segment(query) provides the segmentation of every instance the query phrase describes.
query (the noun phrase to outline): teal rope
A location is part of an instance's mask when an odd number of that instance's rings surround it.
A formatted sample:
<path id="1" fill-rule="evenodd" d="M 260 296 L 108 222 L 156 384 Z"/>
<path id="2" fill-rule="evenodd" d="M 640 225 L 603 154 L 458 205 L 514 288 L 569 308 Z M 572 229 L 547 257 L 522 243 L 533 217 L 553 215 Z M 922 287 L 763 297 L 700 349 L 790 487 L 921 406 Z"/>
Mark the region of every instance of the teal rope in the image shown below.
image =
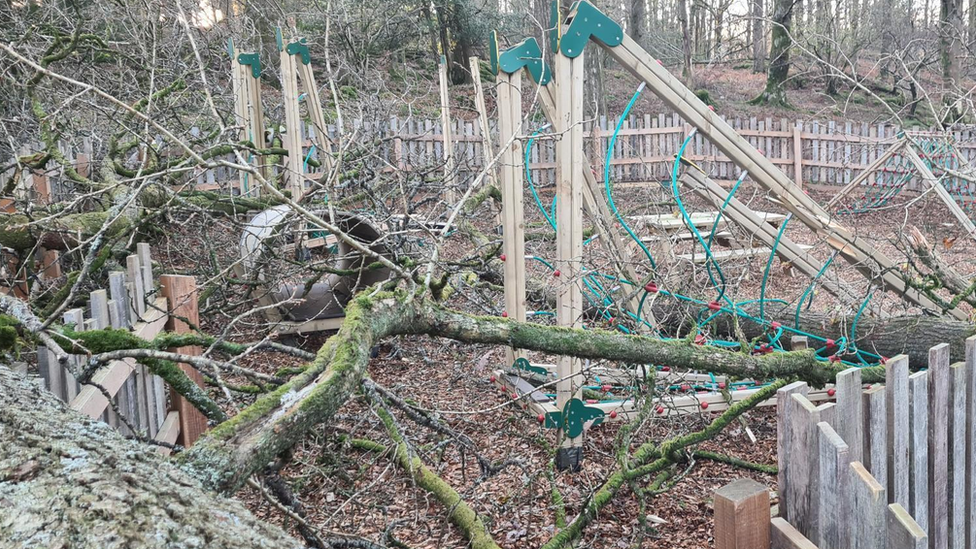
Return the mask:
<path id="1" fill-rule="evenodd" d="M 765 319 L 764 311 L 765 295 L 769 274 L 775 257 L 776 251 L 787 226 L 792 216 L 792 212 L 784 220 L 775 239 L 768 259 L 764 271 L 761 287 L 759 305 L 760 303 L 760 312 L 759 316 L 761 319 Z"/>

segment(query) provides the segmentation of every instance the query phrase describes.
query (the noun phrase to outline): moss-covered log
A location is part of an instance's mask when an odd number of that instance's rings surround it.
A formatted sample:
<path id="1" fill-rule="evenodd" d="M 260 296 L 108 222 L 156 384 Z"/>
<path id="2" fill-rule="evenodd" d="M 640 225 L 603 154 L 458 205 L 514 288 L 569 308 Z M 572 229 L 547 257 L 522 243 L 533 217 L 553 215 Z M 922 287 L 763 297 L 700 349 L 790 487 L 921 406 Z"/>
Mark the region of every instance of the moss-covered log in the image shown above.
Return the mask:
<path id="1" fill-rule="evenodd" d="M 69 410 L 47 390 L 0 365 L 0 505 L 0 538 L 5 546 L 30 547 L 168 548 L 173 547 L 297 548 L 305 547 L 284 531 L 253 516 L 240 502 L 214 494 L 150 447 L 130 441 L 105 424 Z"/>
<path id="2" fill-rule="evenodd" d="M 442 308 L 426 298 L 398 293 L 356 298 L 349 305 L 345 322 L 337 334 L 326 342 L 308 369 L 206 435 L 180 457 L 186 469 L 217 491 L 233 492 L 250 476 L 296 442 L 314 425 L 328 421 L 360 385 L 368 363 L 369 350 L 384 337 L 395 335 L 425 334 L 449 338 L 464 342 L 511 345 L 527 349 L 584 358 L 598 358 L 644 364 L 667 364 L 676 367 L 761 379 L 800 378 L 817 385 L 830 381 L 841 369 L 816 360 L 812 351 L 783 353 L 759 356 L 728 352 L 683 341 L 666 341 L 597 330 L 579 330 L 516 322 L 501 318 L 474 316 Z M 864 369 L 865 379 L 883 378 L 883 369 Z"/>

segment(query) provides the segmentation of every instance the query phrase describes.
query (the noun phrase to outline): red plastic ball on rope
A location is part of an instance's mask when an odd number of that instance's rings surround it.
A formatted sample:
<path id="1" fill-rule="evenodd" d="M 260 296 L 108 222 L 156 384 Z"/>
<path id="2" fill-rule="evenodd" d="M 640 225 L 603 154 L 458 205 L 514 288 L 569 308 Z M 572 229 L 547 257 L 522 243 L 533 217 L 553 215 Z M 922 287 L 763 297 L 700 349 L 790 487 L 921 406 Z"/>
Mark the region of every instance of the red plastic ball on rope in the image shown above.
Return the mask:
<path id="1" fill-rule="evenodd" d="M 835 341 L 832 339 L 827 339 L 825 343 L 827 347 L 831 347 L 835 346 Z"/>
<path id="2" fill-rule="evenodd" d="M 555 277 L 559 277 L 561 274 L 559 270 L 555 270 L 553 273 L 554 278 Z"/>
<path id="3" fill-rule="evenodd" d="M 506 261 L 507 257 L 505 254 L 501 254 L 499 257 L 500 260 L 504 262 Z"/>
<path id="4" fill-rule="evenodd" d="M 888 357 L 881 356 L 880 359 L 880 363 L 882 364 L 886 364 L 888 359 L 886 358 Z"/>
<path id="5" fill-rule="evenodd" d="M 507 394 L 507 390 L 503 385 L 501 388 L 500 386 L 500 391 L 503 395 L 506 394 Z"/>
<path id="6" fill-rule="evenodd" d="M 721 389 L 725 389 L 726 387 L 726 383 L 724 382 L 719 382 L 718 384 L 718 388 Z"/>
<path id="7" fill-rule="evenodd" d="M 649 293 L 656 293 L 660 290 L 658 290 L 658 286 L 653 282 L 648 282 L 644 287 L 645 290 Z"/>
<path id="8" fill-rule="evenodd" d="M 602 391 L 604 392 L 608 392 L 612 389 L 611 385 L 606 384 L 608 385 L 602 385 Z"/>
<path id="9" fill-rule="evenodd" d="M 720 303 L 716 301 L 713 301 L 708 303 L 708 308 L 712 310 L 720 310 L 722 307 Z"/>
<path id="10" fill-rule="evenodd" d="M 539 414 L 537 418 L 537 419 L 540 424 L 545 422 L 545 418 L 544 414 Z"/>
<path id="11" fill-rule="evenodd" d="M 610 418 L 613 419 L 617 417 L 617 412 L 614 410 L 615 411 L 611 411 L 609 415 Z"/>
<path id="12" fill-rule="evenodd" d="M 514 400 L 519 399 L 518 394 L 513 392 L 512 394 L 511 392 L 511 398 Z"/>
<path id="13" fill-rule="evenodd" d="M 663 406 L 659 406 L 656 408 L 656 412 L 659 414 L 663 414 L 665 410 Z"/>
<path id="14" fill-rule="evenodd" d="M 775 321 L 772 322 L 771 323 L 771 327 L 774 329 L 778 329 L 782 326 L 781 325 L 779 322 Z"/>
<path id="15" fill-rule="evenodd" d="M 683 391 L 688 391 L 691 389 L 690 385 L 686 384 L 682 384 L 679 388 Z"/>
<path id="16" fill-rule="evenodd" d="M 697 334 L 695 337 L 695 344 L 700 345 L 704 345 L 707 341 L 705 337 L 701 334 Z"/>
<path id="17" fill-rule="evenodd" d="M 496 379 L 496 377 L 491 375 L 489 379 L 491 383 L 495 383 Z"/>
<path id="18" fill-rule="evenodd" d="M 836 393 L 836 390 L 833 388 L 831 388 L 827 390 L 827 394 L 829 397 L 833 397 Z"/>
<path id="19" fill-rule="evenodd" d="M 840 362 L 840 357 L 836 355 L 832 355 L 829 357 L 829 361 L 832 362 Z"/>
<path id="20" fill-rule="evenodd" d="M 507 311 L 503 311 L 501 314 L 501 315 L 503 318 L 507 318 L 508 316 L 508 315 Z"/>
<path id="21" fill-rule="evenodd" d="M 668 366 L 663 366 L 661 369 L 661 371 L 665 372 L 669 372 L 670 371 L 670 367 Z"/>
<path id="22" fill-rule="evenodd" d="M 701 402 L 701 408 L 703 409 L 707 409 L 709 405 L 708 402 L 703 402 L 705 401 Z"/>
<path id="23" fill-rule="evenodd" d="M 616 319 L 614 317 L 610 317 L 607 322 L 610 324 L 612 324 L 614 323 Z"/>
<path id="24" fill-rule="evenodd" d="M 587 399 L 586 402 L 588 404 L 596 404 L 598 401 L 594 399 Z"/>
<path id="25" fill-rule="evenodd" d="M 712 105 L 708 105 L 709 110 L 714 112 L 715 110 L 714 106 Z"/>

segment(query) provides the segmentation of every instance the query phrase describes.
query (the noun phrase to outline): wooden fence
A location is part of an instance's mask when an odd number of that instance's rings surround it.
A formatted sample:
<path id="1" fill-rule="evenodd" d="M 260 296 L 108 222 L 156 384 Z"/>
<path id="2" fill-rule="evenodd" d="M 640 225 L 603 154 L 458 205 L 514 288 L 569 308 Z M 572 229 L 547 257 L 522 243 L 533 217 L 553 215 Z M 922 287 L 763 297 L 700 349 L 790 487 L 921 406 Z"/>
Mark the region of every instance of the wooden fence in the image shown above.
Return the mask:
<path id="1" fill-rule="evenodd" d="M 966 362 L 949 363 L 949 345 L 942 344 L 930 349 L 927 369 L 910 374 L 907 356 L 899 356 L 886 361 L 886 383 L 863 387 L 860 369 L 851 368 L 838 375 L 833 391 L 837 401 L 816 406 L 806 397 L 810 389 L 801 381 L 782 388 L 777 393 L 779 484 L 779 515 L 790 527 L 789 543 L 773 541 L 773 548 L 817 547 L 821 549 L 926 547 L 951 548 L 973 547 L 976 535 L 976 403 L 971 396 L 976 395 L 976 336 L 966 340 Z"/>
<path id="2" fill-rule="evenodd" d="M 735 129 L 796 181 L 819 188 L 846 184 L 881 155 L 894 141 L 901 128 L 890 124 L 840 123 L 751 117 L 728 120 Z M 677 114 L 662 114 L 627 118 L 620 127 L 610 160 L 612 181 L 620 183 L 645 183 L 669 180 L 674 156 L 692 130 Z M 371 139 L 378 140 L 371 161 L 375 170 L 427 171 L 444 162 L 443 135 L 439 121 L 410 118 L 403 120 L 395 118 L 379 121 L 355 121 L 346 132 L 361 142 Z M 481 171 L 485 163 L 482 130 L 476 120 L 454 120 L 452 134 L 454 158 L 459 180 L 463 186 Z M 702 165 L 716 180 L 732 180 L 740 174 L 739 169 L 702 136 L 696 135 L 683 153 L 685 157 Z M 25 170 L 17 187 L 22 192 L 57 200 L 72 187 L 60 168 L 51 163 L 47 172 Z M 235 193 L 248 193 L 254 186 L 235 171 L 224 166 L 193 172 L 186 180 L 202 190 L 222 190 Z M 542 186 L 554 184 L 555 144 L 553 137 L 543 132 L 536 136 L 528 150 L 530 172 L 535 183 Z M 601 118 L 598 123 L 587 123 L 585 127 L 586 150 L 598 180 L 603 180 L 607 146 L 618 122 Z M 962 126 L 951 131 L 958 150 L 967 161 L 976 162 L 976 127 Z M 90 140 L 84 140 L 76 149 L 66 143 L 60 147 L 66 158 L 73 159 L 80 172 L 89 173 L 93 153 Z M 320 160 L 323 152 L 313 147 L 314 127 L 303 124 L 304 154 L 308 160 Z M 534 135 L 537 126 L 527 122 L 524 136 L 526 140 Z M 131 166 L 138 165 L 141 153 L 137 149 L 127 160 Z M 10 168 L 0 176 L 0 185 L 4 185 L 16 170 Z M 40 151 L 40 144 L 21 148 L 20 155 Z M 907 189 L 922 190 L 920 183 L 911 182 Z M 497 147 L 497 132 L 492 122 L 492 139 Z M 284 166 L 272 166 L 271 173 L 278 174 Z M 330 126 L 330 137 L 337 138 L 336 129 Z M 232 154 L 222 158 L 237 162 Z M 306 164 L 308 173 L 317 169 Z M 195 128 L 190 134 L 200 136 Z"/>
<path id="3" fill-rule="evenodd" d="M 115 360 L 101 366 L 90 377 L 91 384 L 80 384 L 72 372 L 82 372 L 90 366 L 87 357 L 74 355 L 69 358 L 70 368 L 61 367 L 52 351 L 43 346 L 38 349 L 39 370 L 47 388 L 64 401 L 74 410 L 107 423 L 128 435 L 138 433 L 169 444 L 192 444 L 206 428 L 206 420 L 199 412 L 168 389 L 164 381 L 134 359 Z M 109 291 L 102 289 L 90 292 L 88 307 L 68 310 L 63 315 L 64 324 L 74 324 L 76 330 L 83 331 L 111 328 L 131 330 L 138 337 L 149 341 L 165 329 L 182 333 L 189 330 L 180 317 L 197 323 L 196 290 L 192 277 L 164 275 L 159 278 L 159 290 L 153 275 L 150 251 L 148 244 L 137 244 L 137 253 L 127 257 L 127 270 L 109 273 Z M 196 381 L 202 384 L 202 377 L 188 366 L 180 367 Z M 198 354 L 193 347 L 179 352 Z M 120 417 L 121 413 L 132 429 Z"/>

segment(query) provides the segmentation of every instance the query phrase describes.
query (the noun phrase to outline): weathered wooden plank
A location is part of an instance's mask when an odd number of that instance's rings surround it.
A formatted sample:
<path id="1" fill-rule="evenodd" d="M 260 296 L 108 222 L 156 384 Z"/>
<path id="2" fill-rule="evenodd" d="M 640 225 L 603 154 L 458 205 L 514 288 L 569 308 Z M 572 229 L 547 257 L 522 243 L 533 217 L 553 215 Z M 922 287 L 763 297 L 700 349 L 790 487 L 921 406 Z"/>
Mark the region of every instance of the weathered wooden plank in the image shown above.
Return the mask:
<path id="1" fill-rule="evenodd" d="M 162 294 L 167 299 L 169 315 L 169 319 L 166 326 L 167 330 L 173 333 L 189 333 L 193 331 L 190 325 L 199 326 L 199 315 L 197 303 L 199 295 L 194 276 L 162 275 L 159 280 Z M 170 392 L 171 409 L 179 415 L 180 427 L 180 444 L 186 447 L 191 446 L 207 428 L 207 419 L 203 414 L 176 392 Z M 186 375 L 200 386 L 204 386 L 203 375 L 194 367 L 182 363 L 178 365 Z M 197 346 L 174 348 L 177 353 L 189 355 L 200 355 L 201 349 Z"/>
<path id="2" fill-rule="evenodd" d="M 966 448 L 967 474 L 968 479 L 966 496 L 967 504 L 967 547 L 973 547 L 976 542 L 976 336 L 970 336 L 965 343 L 965 360 L 967 367 L 966 385 L 969 398 L 967 404 L 967 417 L 966 432 L 967 444 Z"/>
<path id="3" fill-rule="evenodd" d="M 929 471 L 928 486 L 929 507 L 928 512 L 929 522 L 926 531 L 930 539 L 930 545 L 937 549 L 948 547 L 949 503 L 948 499 L 949 469 L 949 446 L 948 441 L 950 370 L 949 357 L 949 345 L 943 343 L 930 349 L 928 364 L 929 381 L 928 432 Z"/>
<path id="4" fill-rule="evenodd" d="M 108 308 L 108 296 L 106 290 L 95 290 L 90 293 L 90 302 L 92 318 L 95 322 L 96 329 L 103 329 L 108 328 L 111 326 Z"/>
<path id="5" fill-rule="evenodd" d="M 863 427 L 863 461 L 861 462 L 879 483 L 887 483 L 887 431 L 886 396 L 884 385 L 876 385 L 862 392 L 864 418 Z"/>
<path id="6" fill-rule="evenodd" d="M 966 549 L 967 517 L 966 499 L 967 495 L 966 452 L 966 411 L 968 396 L 966 384 L 968 375 L 966 364 L 961 362 L 952 365 L 950 369 L 949 408 L 948 413 L 949 419 L 948 430 L 949 436 L 948 471 L 950 476 L 948 486 L 949 515 L 948 546 L 952 549 Z"/>
<path id="7" fill-rule="evenodd" d="M 808 395 L 809 386 L 804 382 L 794 382 L 777 390 L 777 429 L 778 491 L 780 495 L 779 514 L 788 520 L 795 520 L 790 507 L 790 501 L 796 497 L 796 489 L 791 486 L 790 479 L 793 451 L 797 436 L 793 431 L 794 427 L 793 408 L 790 404 L 792 394 Z M 797 464 L 802 463 L 798 459 Z"/>
<path id="8" fill-rule="evenodd" d="M 146 309 L 145 296 L 146 295 L 141 263 L 138 255 L 131 255 L 126 258 L 127 266 L 127 279 L 130 285 L 129 292 L 130 301 L 131 305 L 128 314 L 130 319 L 138 319 L 144 314 Z"/>
<path id="9" fill-rule="evenodd" d="M 917 523 L 913 518 L 900 504 L 895 503 L 888 506 L 886 539 L 888 549 L 927 549 L 929 545 L 925 531 Z"/>
<path id="10" fill-rule="evenodd" d="M 117 315 L 119 319 L 119 328 L 126 328 L 131 325 L 129 311 L 130 300 L 126 284 L 126 273 L 121 271 L 117 271 L 109 273 L 109 287 L 111 300 L 114 301 L 117 308 Z"/>
<path id="11" fill-rule="evenodd" d="M 911 515 L 921 528 L 927 532 L 928 526 L 928 479 L 929 475 L 928 458 L 928 371 L 921 371 L 909 376 L 909 420 L 910 424 L 909 445 L 909 467 L 910 473 L 909 482 L 910 500 L 911 506 L 910 511 Z"/>
<path id="12" fill-rule="evenodd" d="M 854 549 L 885 549 L 885 536 L 881 534 L 886 529 L 887 509 L 887 500 L 884 488 L 868 470 L 860 462 L 854 461 L 849 465 L 851 498 L 851 521 L 852 529 L 849 548 Z"/>
<path id="13" fill-rule="evenodd" d="M 170 444 L 176 444 L 180 431 L 179 413 L 176 411 L 170 411 L 167 415 L 162 425 L 153 440 Z M 163 446 L 157 446 L 157 452 L 163 455 L 170 455 L 172 451 L 170 448 Z"/>
<path id="14" fill-rule="evenodd" d="M 885 401 L 887 421 L 887 486 L 889 503 L 898 503 L 907 508 L 911 507 L 910 502 L 909 479 L 910 475 L 909 462 L 909 405 L 910 401 L 908 384 L 909 372 L 909 361 L 907 355 L 899 355 L 888 360 L 886 367 Z"/>
<path id="15" fill-rule="evenodd" d="M 863 405 L 861 372 L 860 368 L 849 368 L 838 374 L 835 382 L 837 409 L 836 423 L 832 423 L 836 431 L 848 445 L 851 461 L 861 461 L 863 456 Z"/>
<path id="16" fill-rule="evenodd" d="M 752 479 L 738 479 L 716 491 L 713 498 L 715 518 L 715 549 L 770 549 L 770 523 L 769 490 L 763 485 Z"/>
<path id="17" fill-rule="evenodd" d="M 815 540 L 821 549 L 846 549 L 851 535 L 851 507 L 849 446 L 829 424 L 822 422 L 817 425 L 818 431 L 819 473 L 819 518 Z"/>
<path id="18" fill-rule="evenodd" d="M 801 533 L 788 522 L 780 517 L 774 517 L 771 521 L 771 549 L 818 549 L 816 545 Z"/>

